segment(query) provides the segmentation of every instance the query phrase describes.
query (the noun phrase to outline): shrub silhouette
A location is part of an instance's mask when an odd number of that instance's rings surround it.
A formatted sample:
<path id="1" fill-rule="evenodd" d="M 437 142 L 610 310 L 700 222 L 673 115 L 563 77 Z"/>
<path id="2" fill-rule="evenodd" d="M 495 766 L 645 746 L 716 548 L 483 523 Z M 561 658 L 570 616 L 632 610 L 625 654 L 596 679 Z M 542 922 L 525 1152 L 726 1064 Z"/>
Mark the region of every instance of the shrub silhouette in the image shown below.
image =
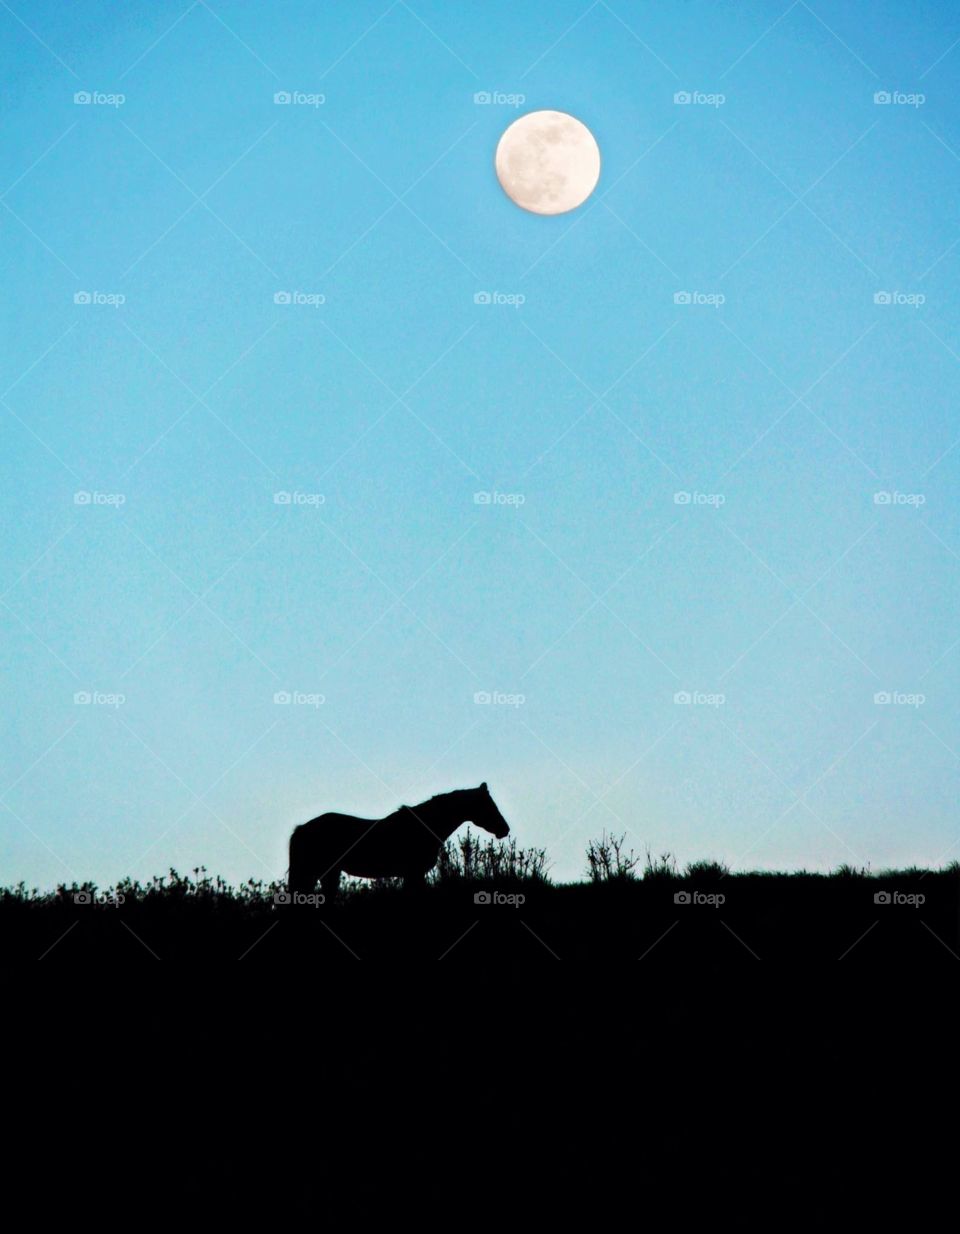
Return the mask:
<path id="1" fill-rule="evenodd" d="M 634 872 L 640 861 L 632 849 L 628 852 L 624 852 L 625 834 L 608 836 L 604 831 L 599 841 L 591 840 L 588 845 L 587 854 L 587 871 L 591 882 L 596 883 L 636 880 L 637 876 Z"/>
<path id="2" fill-rule="evenodd" d="M 458 881 L 508 883 L 544 883 L 548 881 L 546 872 L 548 864 L 545 849 L 535 847 L 521 848 L 513 837 L 506 840 L 483 840 L 468 828 L 462 835 L 445 841 L 437 865 L 428 878 L 428 882 L 434 885 L 442 885 Z"/>
<path id="3" fill-rule="evenodd" d="M 470 829 L 445 844 L 423 892 L 411 895 L 389 881 L 348 883 L 340 900 L 292 905 L 284 880 L 248 879 L 236 886 L 198 866 L 186 875 L 175 870 L 143 881 L 125 877 L 102 892 L 93 881 L 60 884 L 50 893 L 20 883 L 0 889 L 0 960 L 44 959 L 63 964 L 196 959 L 252 962 L 319 976 L 327 965 L 374 957 L 396 964 L 447 957 L 457 964 L 537 962 L 559 958 L 644 962 L 645 967 L 704 965 L 705 970 L 767 961 L 790 965 L 814 962 L 887 972 L 893 964 L 909 970 L 955 964 L 960 947 L 960 861 L 932 871 L 915 867 L 873 873 L 846 864 L 829 873 L 733 871 L 717 860 L 689 861 L 680 872 L 673 854 L 646 852 L 644 866 L 622 836 L 603 835 L 586 846 L 586 882 L 558 884 L 550 880 L 545 849 L 483 838 Z M 676 896 L 685 889 L 722 893 L 714 908 Z"/>
<path id="4" fill-rule="evenodd" d="M 730 875 L 730 870 L 724 863 L 708 860 L 699 860 L 687 864 L 684 874 L 685 879 L 695 882 L 715 882 Z"/>
<path id="5" fill-rule="evenodd" d="M 643 877 L 643 882 L 662 881 L 672 881 L 678 878 L 676 859 L 668 851 L 655 858 L 647 848 Z"/>

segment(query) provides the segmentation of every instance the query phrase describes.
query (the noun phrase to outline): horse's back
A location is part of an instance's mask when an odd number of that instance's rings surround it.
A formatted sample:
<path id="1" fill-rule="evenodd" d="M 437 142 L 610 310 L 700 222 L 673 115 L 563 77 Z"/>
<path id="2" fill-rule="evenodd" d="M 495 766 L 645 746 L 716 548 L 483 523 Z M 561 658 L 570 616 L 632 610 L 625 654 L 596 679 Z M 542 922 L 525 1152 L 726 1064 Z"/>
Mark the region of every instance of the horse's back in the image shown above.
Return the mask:
<path id="1" fill-rule="evenodd" d="M 347 874 L 359 877 L 383 877 L 404 876 L 414 872 L 423 874 L 435 864 L 439 846 L 431 843 L 409 808 L 405 807 L 377 820 L 332 812 L 323 814 L 297 827 L 291 842 L 291 847 L 312 852 L 320 863 L 334 863 Z"/>
<path id="2" fill-rule="evenodd" d="M 366 829 L 381 820 L 362 818 L 335 812 L 328 812 L 314 818 L 299 826 L 315 830 L 328 829 L 340 826 L 349 828 L 354 827 Z"/>

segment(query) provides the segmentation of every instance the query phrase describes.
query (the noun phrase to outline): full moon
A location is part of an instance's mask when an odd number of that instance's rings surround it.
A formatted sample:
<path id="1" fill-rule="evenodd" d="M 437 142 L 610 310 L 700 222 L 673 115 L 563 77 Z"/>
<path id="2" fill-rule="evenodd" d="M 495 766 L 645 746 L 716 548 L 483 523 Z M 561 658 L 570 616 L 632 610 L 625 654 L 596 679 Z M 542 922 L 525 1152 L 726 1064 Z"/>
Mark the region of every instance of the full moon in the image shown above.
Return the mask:
<path id="1" fill-rule="evenodd" d="M 594 190 L 600 175 L 600 151 L 592 133 L 582 122 L 567 113 L 551 110 L 543 110 L 525 114 L 507 127 L 498 144 L 495 159 L 496 174 L 504 191 L 520 207 L 537 214 L 552 215 L 568 212 L 580 206 Z"/>

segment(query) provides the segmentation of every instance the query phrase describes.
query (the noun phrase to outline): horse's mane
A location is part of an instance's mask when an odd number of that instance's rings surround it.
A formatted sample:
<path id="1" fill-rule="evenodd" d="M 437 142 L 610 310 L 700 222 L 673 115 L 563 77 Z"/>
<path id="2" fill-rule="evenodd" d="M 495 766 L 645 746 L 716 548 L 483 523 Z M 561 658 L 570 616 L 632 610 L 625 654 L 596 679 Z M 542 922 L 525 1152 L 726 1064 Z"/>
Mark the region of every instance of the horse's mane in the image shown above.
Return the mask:
<path id="1" fill-rule="evenodd" d="M 423 801 L 416 805 L 403 804 L 399 808 L 397 812 L 409 811 L 415 813 L 423 810 L 442 800 L 446 800 L 460 794 L 475 791 L 468 788 L 448 791 L 434 795 L 430 798 Z"/>

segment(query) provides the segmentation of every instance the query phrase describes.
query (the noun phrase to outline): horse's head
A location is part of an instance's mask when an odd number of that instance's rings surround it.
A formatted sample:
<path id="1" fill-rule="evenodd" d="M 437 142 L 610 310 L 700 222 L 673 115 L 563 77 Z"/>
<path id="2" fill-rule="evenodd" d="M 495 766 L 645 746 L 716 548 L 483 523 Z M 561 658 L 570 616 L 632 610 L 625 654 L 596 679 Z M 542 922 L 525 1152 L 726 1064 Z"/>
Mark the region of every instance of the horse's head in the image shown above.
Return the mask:
<path id="1" fill-rule="evenodd" d="M 477 826 L 491 833 L 498 839 L 502 839 L 509 834 L 510 828 L 493 799 L 485 782 L 471 792 L 473 797 L 473 811 L 470 816 L 470 820 Z"/>

